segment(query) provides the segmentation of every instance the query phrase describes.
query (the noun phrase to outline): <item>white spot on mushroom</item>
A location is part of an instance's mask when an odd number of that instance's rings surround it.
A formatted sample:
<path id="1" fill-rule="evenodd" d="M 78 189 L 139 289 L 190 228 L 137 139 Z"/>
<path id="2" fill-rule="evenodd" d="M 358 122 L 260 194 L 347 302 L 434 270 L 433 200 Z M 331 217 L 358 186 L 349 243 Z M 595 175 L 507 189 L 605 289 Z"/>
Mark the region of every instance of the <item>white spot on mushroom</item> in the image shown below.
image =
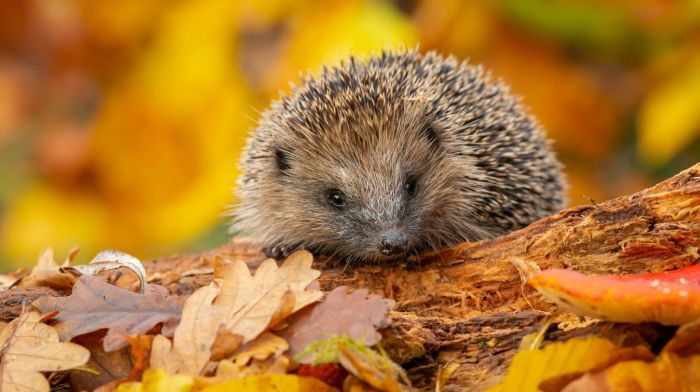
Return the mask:
<path id="1" fill-rule="evenodd" d="M 666 288 L 662 288 L 664 289 L 662 290 L 664 294 L 669 294 L 671 290 L 667 287 Z"/>
<path id="2" fill-rule="evenodd" d="M 683 290 L 682 289 L 679 293 L 680 296 L 683 297 L 687 297 L 688 295 L 687 291 Z"/>
<path id="3" fill-rule="evenodd" d="M 658 279 L 653 280 L 650 284 L 652 286 L 650 287 L 655 287 L 659 286 L 660 282 Z"/>

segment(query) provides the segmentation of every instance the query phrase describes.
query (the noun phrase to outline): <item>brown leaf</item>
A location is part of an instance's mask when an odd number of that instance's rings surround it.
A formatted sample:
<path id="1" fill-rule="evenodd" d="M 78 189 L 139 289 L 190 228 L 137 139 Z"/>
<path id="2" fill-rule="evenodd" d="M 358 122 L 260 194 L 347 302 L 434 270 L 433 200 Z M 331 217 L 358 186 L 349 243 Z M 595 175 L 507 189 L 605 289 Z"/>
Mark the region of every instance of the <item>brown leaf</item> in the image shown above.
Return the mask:
<path id="1" fill-rule="evenodd" d="M 132 366 L 129 374 L 124 377 L 114 380 L 93 390 L 96 392 L 107 392 L 114 391 L 120 384 L 128 382 L 141 380 L 143 372 L 148 368 L 150 352 L 151 351 L 153 336 L 151 335 L 125 336 L 130 346 L 130 350 Z"/>
<path id="2" fill-rule="evenodd" d="M 298 252 L 290 256 L 278 269 L 275 261 L 270 259 L 262 263 L 253 277 L 244 261 L 218 261 L 223 281 L 219 290 L 215 284 L 198 289 L 190 296 L 185 304 L 180 325 L 176 329 L 172 342 L 160 335 L 154 339 L 150 367 L 163 369 L 172 374 L 206 375 L 213 367 L 209 360 L 216 360 L 228 355 L 241 343 L 250 342 L 271 326 L 272 322 L 280 319 L 320 298 L 322 293 L 316 290 L 307 290 L 307 286 L 319 276 L 319 271 L 311 269 L 312 255 L 307 252 Z M 281 345 L 278 337 L 273 346 L 278 350 Z M 266 344 L 264 340 L 244 347 L 254 347 L 258 344 Z M 242 342 L 235 337 L 240 335 Z M 263 355 L 259 352 L 250 355 Z"/>
<path id="3" fill-rule="evenodd" d="M 340 286 L 329 293 L 325 300 L 314 306 L 303 310 L 288 319 L 288 326 L 281 332 L 281 336 L 289 342 L 291 356 L 296 356 L 310 344 L 327 339 L 331 335 L 346 335 L 369 346 L 376 344 L 381 340 L 381 335 L 375 330 L 389 324 L 390 320 L 387 316 L 388 311 L 394 306 L 395 301 L 375 295 L 368 296 L 367 289 L 360 289 L 348 294 L 348 286 Z"/>
<path id="4" fill-rule="evenodd" d="M 103 335 L 102 331 L 76 337 L 72 342 L 86 348 L 90 351 L 90 359 L 86 365 L 92 371 L 74 370 L 69 373 L 70 383 L 73 389 L 79 391 L 92 391 L 104 386 L 116 385 L 117 380 L 127 377 L 133 369 L 132 362 L 127 348 L 110 352 L 104 352 L 102 339 L 104 334 Z M 107 390 L 113 390 L 113 388 Z"/>
<path id="5" fill-rule="evenodd" d="M 222 325 L 220 325 L 218 332 L 211 350 L 212 351 L 211 358 L 213 360 L 220 360 L 228 356 L 238 349 L 241 345 L 243 338 L 239 335 L 234 334 L 230 332 Z"/>
<path id="6" fill-rule="evenodd" d="M 365 347 L 360 348 L 353 344 L 338 343 L 338 348 L 339 352 L 338 359 L 340 364 L 351 374 L 373 387 L 382 391 L 393 392 L 401 392 L 410 390 L 410 382 L 404 370 L 385 355 L 379 354 L 373 350 Z"/>
<path id="7" fill-rule="evenodd" d="M 55 290 L 67 290 L 71 288 L 77 279 L 75 275 L 62 271 L 60 266 L 55 262 L 54 253 L 51 248 L 46 248 L 40 255 L 37 264 L 28 275 L 23 278 L 17 283 L 17 287 L 23 288 L 40 287 L 49 287 Z M 77 251 L 73 249 L 69 254 L 64 266 L 68 264 Z"/>
<path id="8" fill-rule="evenodd" d="M 223 321 L 230 332 L 244 337 L 244 343 L 253 339 L 269 327 L 272 321 L 276 321 L 286 314 L 296 311 L 322 298 L 322 292 L 315 290 L 307 290 L 308 286 L 319 276 L 320 272 L 311 268 L 313 257 L 308 251 L 298 251 L 288 257 L 280 268 L 273 259 L 264 260 L 252 277 L 245 263 L 239 259 L 223 263 L 222 271 L 223 283 L 220 293 L 214 303 L 215 318 Z M 294 294 L 293 308 L 288 305 L 289 295 L 285 295 L 288 291 Z"/>
<path id="9" fill-rule="evenodd" d="M 175 297 L 169 295 L 166 288 L 150 284 L 143 295 L 131 292 L 109 284 L 97 277 L 85 275 L 78 280 L 71 295 L 67 297 L 42 297 L 33 304 L 43 313 L 49 313 L 55 310 L 61 311 L 54 319 L 54 324 L 62 339 L 68 341 L 74 337 L 102 329 L 108 330 L 104 340 L 104 350 L 110 352 L 127 346 L 127 341 L 120 335 L 135 335 L 144 334 L 160 323 L 164 324 L 164 331 L 170 325 L 176 323 L 180 316 L 181 307 Z"/>
<path id="10" fill-rule="evenodd" d="M 261 361 L 273 356 L 278 357 L 288 349 L 288 343 L 280 337 L 270 332 L 265 332 L 257 338 L 239 348 L 234 354 L 232 359 L 237 366 L 241 367 L 246 365 L 253 359 Z"/>
<path id="11" fill-rule="evenodd" d="M 0 361 L 0 388 L 3 392 L 18 391 L 49 391 L 49 383 L 40 372 L 63 371 L 85 364 L 88 360 L 90 355 L 88 350 L 74 343 L 60 343 L 57 332 L 51 326 L 37 322 L 42 317 L 36 312 L 25 312 L 18 318 L 3 327 L 0 333 L 0 347 L 3 347 L 3 355 Z"/>
<path id="12" fill-rule="evenodd" d="M 214 285 L 202 287 L 193 293 L 185 302 L 180 323 L 174 333 L 173 342 L 162 335 L 157 335 L 153 341 L 150 362 L 151 368 L 160 368 L 171 374 L 182 374 L 197 375 L 201 374 L 211 357 L 211 349 L 215 339 L 219 321 L 213 317 L 212 302 L 219 291 Z"/>

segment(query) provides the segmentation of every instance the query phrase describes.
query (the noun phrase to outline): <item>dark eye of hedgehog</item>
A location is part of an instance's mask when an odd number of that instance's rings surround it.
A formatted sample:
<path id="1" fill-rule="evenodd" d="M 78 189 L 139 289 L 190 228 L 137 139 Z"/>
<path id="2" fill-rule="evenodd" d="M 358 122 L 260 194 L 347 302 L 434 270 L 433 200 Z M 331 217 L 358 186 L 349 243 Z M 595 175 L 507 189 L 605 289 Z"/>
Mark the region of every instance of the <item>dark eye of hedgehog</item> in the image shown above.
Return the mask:
<path id="1" fill-rule="evenodd" d="M 327 199 L 330 205 L 338 209 L 343 209 L 346 205 L 346 197 L 344 193 L 338 189 L 332 188 L 327 190 Z"/>
<path id="2" fill-rule="evenodd" d="M 416 178 L 414 177 L 409 177 L 404 184 L 403 189 L 405 193 L 409 196 L 413 196 L 415 194 L 416 188 Z"/>

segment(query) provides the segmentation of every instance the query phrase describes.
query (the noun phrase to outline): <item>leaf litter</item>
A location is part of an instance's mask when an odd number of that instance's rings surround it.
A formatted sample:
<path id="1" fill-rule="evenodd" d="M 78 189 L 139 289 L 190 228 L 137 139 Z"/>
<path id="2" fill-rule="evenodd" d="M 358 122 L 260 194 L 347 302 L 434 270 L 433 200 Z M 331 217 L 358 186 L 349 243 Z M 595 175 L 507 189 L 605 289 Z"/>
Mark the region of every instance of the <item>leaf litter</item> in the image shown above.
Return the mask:
<path id="1" fill-rule="evenodd" d="M 155 391 L 167 384 L 184 391 L 215 390 L 224 385 L 251 386 L 270 383 L 294 390 L 314 386 L 319 390 L 335 390 L 325 382 L 340 386 L 338 377 L 353 378 L 352 383 L 382 390 L 404 390 L 406 383 L 401 369 L 384 355 L 369 348 L 382 340 L 377 330 L 389 324 L 388 312 L 395 303 L 359 289 L 351 293 L 347 287 L 336 288 L 322 302 L 323 294 L 318 288 L 319 271 L 312 268 L 313 256 L 307 251 L 295 252 L 279 265 L 272 259 L 262 261 L 253 274 L 242 260 L 215 257 L 213 282 L 196 290 L 186 299 L 170 294 L 166 288 L 153 284 L 143 285 L 144 293 L 137 293 L 118 287 L 92 275 L 108 269 L 120 268 L 133 259 L 136 263 L 132 267 L 142 281 L 148 281 L 137 258 L 115 251 L 98 254 L 88 266 L 67 267 L 75 251 L 62 267 L 53 260 L 51 250 L 44 252 L 36 271 L 25 276 L 25 284 L 33 285 L 52 284 L 53 280 L 44 277 L 73 277 L 74 287 L 64 287 L 70 295 L 62 297 L 42 296 L 32 304 L 45 316 L 33 311 L 34 323 L 50 329 L 58 340 L 83 342 L 89 350 L 75 343 L 59 343 L 80 348 L 85 362 L 92 351 L 95 355 L 118 351 L 132 358 L 131 364 L 116 377 L 100 377 L 101 383 L 81 384 L 103 392 L 129 390 Z M 305 364 L 302 373 L 292 357 L 306 347 L 322 347 L 324 341 L 332 342 L 336 363 L 320 368 Z M 342 369 L 346 373 L 332 372 L 336 380 L 324 379 L 329 373 L 318 369 Z M 71 362 L 63 366 L 43 371 L 65 370 Z M 90 374 L 82 372 L 80 376 L 89 380 Z M 108 368 L 103 367 L 97 371 L 108 372 Z M 77 278 L 76 273 L 87 273 Z"/>
<path id="2" fill-rule="evenodd" d="M 0 347 L 2 347 L 2 359 L 0 359 L 0 388 L 3 392 L 38 391 L 49 391 L 49 382 L 40 372 L 48 372 L 63 371 L 81 366 L 88 361 L 90 354 L 87 349 L 77 344 L 60 342 L 58 334 L 52 327 L 40 322 L 41 317 L 37 311 L 25 311 L 22 315 L 9 323 L 2 325 L 0 332 Z"/>

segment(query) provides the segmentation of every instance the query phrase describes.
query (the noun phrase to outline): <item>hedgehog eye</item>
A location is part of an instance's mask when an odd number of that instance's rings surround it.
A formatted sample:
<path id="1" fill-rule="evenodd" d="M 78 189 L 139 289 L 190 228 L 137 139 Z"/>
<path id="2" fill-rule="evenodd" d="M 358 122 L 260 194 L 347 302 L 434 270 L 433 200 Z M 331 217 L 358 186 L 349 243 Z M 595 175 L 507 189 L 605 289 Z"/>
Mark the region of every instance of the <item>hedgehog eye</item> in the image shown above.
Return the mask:
<path id="1" fill-rule="evenodd" d="M 404 184 L 403 189 L 406 194 L 410 196 L 414 195 L 416 190 L 416 186 L 417 180 L 413 177 L 409 177 Z"/>
<path id="2" fill-rule="evenodd" d="M 290 168 L 291 166 L 289 160 L 289 158 L 288 153 L 280 149 L 275 149 L 275 157 L 277 166 L 280 171 L 280 172 L 284 172 Z"/>
<path id="3" fill-rule="evenodd" d="M 341 191 L 334 188 L 332 188 L 327 191 L 327 199 L 329 203 L 334 207 L 340 209 L 344 208 L 347 203 L 345 194 Z"/>

